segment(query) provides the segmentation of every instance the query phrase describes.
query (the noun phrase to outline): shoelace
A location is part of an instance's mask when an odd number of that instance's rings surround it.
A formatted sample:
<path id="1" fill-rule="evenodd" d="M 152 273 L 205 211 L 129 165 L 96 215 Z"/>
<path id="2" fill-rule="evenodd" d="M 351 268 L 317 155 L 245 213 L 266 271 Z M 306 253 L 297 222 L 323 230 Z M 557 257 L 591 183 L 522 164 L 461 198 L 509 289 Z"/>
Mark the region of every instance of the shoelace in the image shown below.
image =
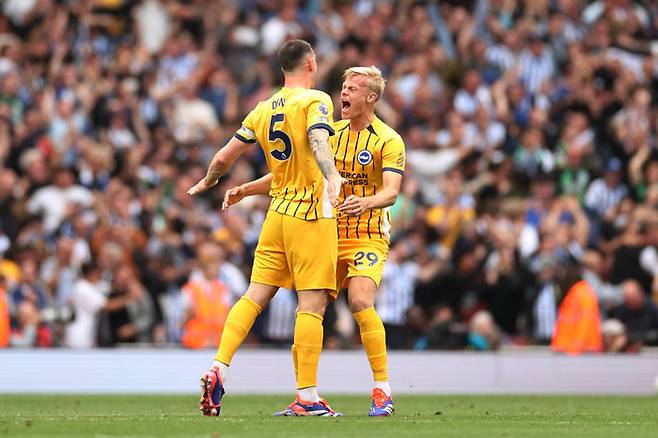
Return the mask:
<path id="1" fill-rule="evenodd" d="M 384 391 L 379 388 L 375 388 L 373 391 L 373 399 L 377 407 L 381 407 L 385 403 L 388 398 L 388 397 Z"/>
<path id="2" fill-rule="evenodd" d="M 324 399 L 320 399 L 320 401 L 319 403 L 323 405 L 330 413 L 334 413 L 333 409 L 329 406 L 327 401 Z"/>

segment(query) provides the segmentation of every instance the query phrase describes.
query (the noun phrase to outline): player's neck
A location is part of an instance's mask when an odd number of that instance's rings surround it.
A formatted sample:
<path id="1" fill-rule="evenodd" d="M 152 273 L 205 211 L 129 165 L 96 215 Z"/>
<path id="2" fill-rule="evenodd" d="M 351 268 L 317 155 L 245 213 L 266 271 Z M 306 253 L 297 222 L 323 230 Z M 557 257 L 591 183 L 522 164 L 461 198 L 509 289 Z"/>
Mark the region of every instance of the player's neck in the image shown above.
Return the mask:
<path id="1" fill-rule="evenodd" d="M 305 74 L 296 74 L 292 73 L 294 74 L 289 74 L 285 76 L 284 87 L 289 88 L 301 88 L 308 89 L 312 88 L 313 82 L 313 78 Z"/>
<path id="2" fill-rule="evenodd" d="M 374 110 L 366 110 L 361 114 L 351 119 L 350 120 L 350 131 L 360 131 L 368 127 L 372 122 L 375 118 Z"/>

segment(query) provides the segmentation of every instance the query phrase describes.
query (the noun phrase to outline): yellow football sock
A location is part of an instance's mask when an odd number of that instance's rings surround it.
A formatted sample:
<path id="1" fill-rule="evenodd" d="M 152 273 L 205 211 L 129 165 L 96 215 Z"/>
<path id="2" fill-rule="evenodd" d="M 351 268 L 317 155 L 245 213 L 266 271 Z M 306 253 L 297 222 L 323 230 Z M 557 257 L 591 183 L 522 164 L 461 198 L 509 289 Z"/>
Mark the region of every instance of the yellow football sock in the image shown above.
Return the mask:
<path id="1" fill-rule="evenodd" d="M 294 333 L 294 346 L 293 357 L 297 356 L 297 389 L 300 389 L 317 386 L 317 371 L 320 353 L 322 348 L 323 336 L 322 316 L 316 313 L 308 312 L 297 312 Z"/>
<path id="2" fill-rule="evenodd" d="M 298 379 L 298 364 L 297 351 L 295 345 L 293 344 L 291 348 L 294 370 L 295 378 L 296 383 Z"/>
<path id="3" fill-rule="evenodd" d="M 255 301 L 243 295 L 234 305 L 228 313 L 215 359 L 229 366 L 233 356 L 246 337 L 260 312 L 261 314 L 262 309 Z"/>
<path id="4" fill-rule="evenodd" d="M 385 331 L 382 321 L 373 307 L 352 314 L 359 327 L 362 343 L 366 352 L 373 373 L 374 381 L 388 381 L 387 368 L 387 361 Z"/>

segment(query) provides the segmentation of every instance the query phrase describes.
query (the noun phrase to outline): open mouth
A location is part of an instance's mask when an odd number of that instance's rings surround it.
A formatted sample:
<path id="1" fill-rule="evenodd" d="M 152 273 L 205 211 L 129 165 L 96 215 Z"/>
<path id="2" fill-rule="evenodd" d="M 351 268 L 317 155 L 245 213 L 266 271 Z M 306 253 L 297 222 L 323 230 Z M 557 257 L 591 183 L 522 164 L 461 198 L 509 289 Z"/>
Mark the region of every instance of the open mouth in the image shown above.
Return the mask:
<path id="1" fill-rule="evenodd" d="M 351 103 L 347 101 L 342 100 L 341 103 L 341 107 L 342 111 L 346 111 L 351 107 Z"/>

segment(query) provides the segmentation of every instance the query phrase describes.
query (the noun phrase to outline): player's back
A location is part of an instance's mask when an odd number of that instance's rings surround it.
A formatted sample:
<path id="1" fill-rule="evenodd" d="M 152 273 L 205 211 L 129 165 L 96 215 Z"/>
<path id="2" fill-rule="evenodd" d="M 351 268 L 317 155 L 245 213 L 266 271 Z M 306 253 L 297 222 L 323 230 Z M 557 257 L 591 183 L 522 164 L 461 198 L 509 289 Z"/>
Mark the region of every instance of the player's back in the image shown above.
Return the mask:
<path id="1" fill-rule="evenodd" d="M 346 179 L 347 183 L 343 185 L 340 202 L 351 195 L 365 197 L 374 195 L 383 188 L 383 173 L 389 171 L 404 174 L 405 154 L 404 144 L 398 133 L 376 117 L 368 127 L 360 131 L 351 131 L 349 120 L 342 120 L 335 123 L 336 133 L 332 140 L 336 166 L 342 177 Z M 387 209 L 369 209 L 357 217 L 351 217 L 341 213 L 338 218 L 338 235 L 340 239 L 371 238 L 389 239 L 390 220 Z"/>
<path id="2" fill-rule="evenodd" d="M 307 220 L 333 217 L 333 211 L 326 193 L 326 184 L 309 145 L 308 131 L 318 128 L 327 129 L 333 136 L 332 117 L 333 109 L 330 97 L 325 93 L 318 90 L 284 87 L 269 99 L 259 103 L 244 121 L 242 127 L 236 136 L 244 141 L 257 141 L 262 148 L 272 175 L 271 200 L 270 209 L 283 214 Z"/>

